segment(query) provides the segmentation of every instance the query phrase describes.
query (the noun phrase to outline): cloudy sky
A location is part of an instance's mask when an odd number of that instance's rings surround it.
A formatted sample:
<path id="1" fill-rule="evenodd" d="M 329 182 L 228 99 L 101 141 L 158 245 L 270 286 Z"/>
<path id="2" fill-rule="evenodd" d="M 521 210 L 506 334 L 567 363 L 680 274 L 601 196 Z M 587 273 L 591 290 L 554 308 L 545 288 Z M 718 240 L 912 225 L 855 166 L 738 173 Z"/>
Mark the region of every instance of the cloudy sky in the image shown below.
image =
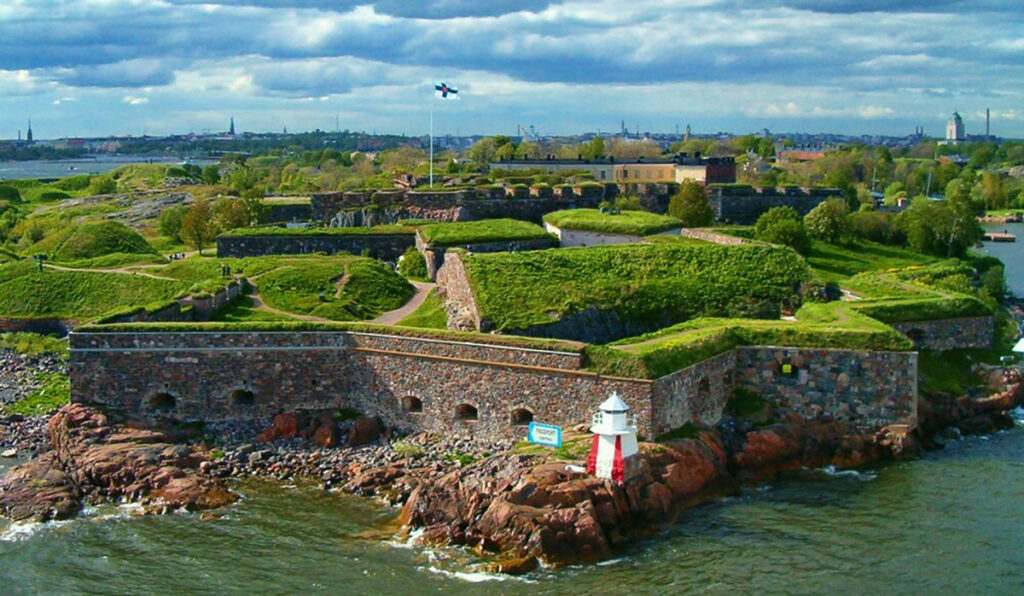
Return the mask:
<path id="1" fill-rule="evenodd" d="M 945 119 L 954 108 L 963 113 L 969 134 L 983 132 L 985 107 L 993 109 L 993 133 L 1024 138 L 1024 2 L 1020 0 L 564 0 L 381 0 L 2 0 L 0 7 L 0 137 L 13 138 L 31 115 L 37 138 L 225 130 L 232 114 L 240 131 L 333 129 L 337 118 L 342 129 L 418 134 L 427 132 L 432 82 L 441 79 L 462 88 L 463 101 L 435 104 L 435 132 L 465 134 L 515 133 L 517 123 L 549 134 L 617 130 L 622 119 L 630 129 L 669 132 L 688 123 L 698 132 L 757 130 L 905 134 L 922 124 L 927 134 L 943 135 Z"/>

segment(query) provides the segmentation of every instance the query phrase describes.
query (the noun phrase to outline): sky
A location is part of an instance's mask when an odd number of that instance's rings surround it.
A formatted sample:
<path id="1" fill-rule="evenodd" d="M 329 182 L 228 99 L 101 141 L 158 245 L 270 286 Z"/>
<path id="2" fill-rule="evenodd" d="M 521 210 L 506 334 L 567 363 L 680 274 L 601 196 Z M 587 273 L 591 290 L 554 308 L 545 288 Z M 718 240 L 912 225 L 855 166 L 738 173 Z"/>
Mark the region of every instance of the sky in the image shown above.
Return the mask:
<path id="1" fill-rule="evenodd" d="M 414 135 L 427 134 L 432 108 L 435 134 L 515 134 L 519 124 L 550 135 L 619 130 L 622 120 L 630 130 L 671 132 L 689 125 L 697 133 L 772 131 L 904 135 L 923 125 L 926 134 L 940 136 L 953 109 L 963 114 L 968 134 L 984 133 L 984 110 L 991 107 L 993 135 L 1024 138 L 1024 2 L 1020 0 L 761 0 L 438 0 L 433 2 L 405 0 L 4 0 L 0 5 L 0 138 L 14 138 L 31 117 L 36 138 L 225 131 L 232 115 L 239 131 L 357 130 Z M 433 83 L 442 81 L 461 89 L 459 102 L 432 100 Z"/>

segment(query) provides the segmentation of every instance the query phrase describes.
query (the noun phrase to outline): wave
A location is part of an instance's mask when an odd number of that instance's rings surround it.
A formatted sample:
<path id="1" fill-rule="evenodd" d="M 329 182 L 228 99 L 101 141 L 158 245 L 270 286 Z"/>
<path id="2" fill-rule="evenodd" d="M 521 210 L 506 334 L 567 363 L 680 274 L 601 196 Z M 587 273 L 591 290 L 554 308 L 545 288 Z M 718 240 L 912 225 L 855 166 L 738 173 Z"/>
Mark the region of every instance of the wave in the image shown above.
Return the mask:
<path id="1" fill-rule="evenodd" d="M 451 571 L 431 566 L 426 569 L 432 573 L 455 579 L 469 583 L 480 583 L 490 581 L 498 582 L 513 581 L 532 584 L 538 581 L 519 576 L 512 576 L 503 574 L 479 571 Z"/>
<path id="2" fill-rule="evenodd" d="M 843 478 L 854 478 L 865 482 L 877 479 L 877 473 L 869 471 L 861 471 L 849 469 L 838 470 L 835 465 L 829 465 L 822 468 L 815 469 L 815 471 L 830 477 Z"/>

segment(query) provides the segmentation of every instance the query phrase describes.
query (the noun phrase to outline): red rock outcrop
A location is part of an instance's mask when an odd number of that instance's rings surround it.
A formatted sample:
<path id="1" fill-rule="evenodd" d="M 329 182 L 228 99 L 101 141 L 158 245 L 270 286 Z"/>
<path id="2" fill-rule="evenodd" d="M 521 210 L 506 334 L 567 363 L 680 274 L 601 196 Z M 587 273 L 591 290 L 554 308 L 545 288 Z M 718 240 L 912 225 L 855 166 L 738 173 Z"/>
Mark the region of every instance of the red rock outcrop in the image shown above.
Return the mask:
<path id="1" fill-rule="evenodd" d="M 53 450 L 37 460 L 15 468 L 0 480 L 0 511 L 15 519 L 35 518 L 41 520 L 66 518 L 78 512 L 84 503 L 125 500 L 142 502 L 157 511 L 179 509 L 198 510 L 218 507 L 232 502 L 237 498 L 219 483 L 198 473 L 199 464 L 205 460 L 205 455 L 195 448 L 175 443 L 164 433 L 112 424 L 106 415 L 81 404 L 68 404 L 49 420 L 48 429 Z"/>

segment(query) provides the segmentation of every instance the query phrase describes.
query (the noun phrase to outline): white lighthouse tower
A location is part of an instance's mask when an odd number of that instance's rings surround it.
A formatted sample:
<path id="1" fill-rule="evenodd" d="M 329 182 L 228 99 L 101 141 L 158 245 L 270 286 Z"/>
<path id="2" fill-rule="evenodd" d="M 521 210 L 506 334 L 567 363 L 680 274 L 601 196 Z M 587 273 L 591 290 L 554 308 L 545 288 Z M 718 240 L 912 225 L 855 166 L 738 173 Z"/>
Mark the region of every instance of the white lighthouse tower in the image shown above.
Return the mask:
<path id="1" fill-rule="evenodd" d="M 628 425 L 627 416 L 629 407 L 614 393 L 598 407 L 600 411 L 593 415 L 591 430 L 593 437 L 592 446 L 587 462 L 587 472 L 600 478 L 613 480 L 620 483 L 630 479 L 638 473 L 640 460 L 635 426 Z"/>

